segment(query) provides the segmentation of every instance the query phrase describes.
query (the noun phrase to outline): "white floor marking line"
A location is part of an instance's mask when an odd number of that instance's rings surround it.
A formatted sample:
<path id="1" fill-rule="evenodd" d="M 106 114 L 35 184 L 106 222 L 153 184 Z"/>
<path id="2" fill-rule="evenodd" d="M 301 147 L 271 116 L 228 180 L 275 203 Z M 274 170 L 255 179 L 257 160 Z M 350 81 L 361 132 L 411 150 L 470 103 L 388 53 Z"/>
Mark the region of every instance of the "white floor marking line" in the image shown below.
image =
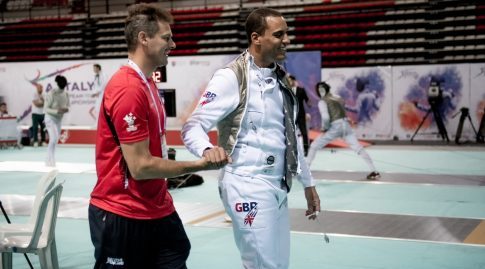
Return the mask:
<path id="1" fill-rule="evenodd" d="M 44 162 L 36 161 L 4 161 L 0 163 L 0 172 L 47 172 L 53 169 L 53 167 L 47 167 Z M 83 173 L 96 173 L 94 163 L 87 163 L 57 162 L 56 166 L 55 168 L 59 170 L 60 173 L 76 173 L 74 174 Z"/>

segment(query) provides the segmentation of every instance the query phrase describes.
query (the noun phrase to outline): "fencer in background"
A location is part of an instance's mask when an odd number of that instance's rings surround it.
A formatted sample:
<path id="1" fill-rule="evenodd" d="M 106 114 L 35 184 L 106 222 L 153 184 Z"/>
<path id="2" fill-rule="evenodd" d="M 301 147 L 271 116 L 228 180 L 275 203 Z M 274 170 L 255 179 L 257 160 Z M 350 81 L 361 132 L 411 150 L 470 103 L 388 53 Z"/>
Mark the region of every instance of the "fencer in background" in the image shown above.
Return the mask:
<path id="1" fill-rule="evenodd" d="M 313 161 L 318 150 L 322 148 L 335 139 L 340 138 L 344 139 L 351 149 L 361 156 L 369 167 L 371 171 L 366 178 L 369 180 L 376 180 L 380 178 L 380 173 L 376 171 L 373 161 L 364 148 L 358 141 L 346 115 L 344 105 L 344 101 L 340 96 L 332 94 L 330 91 L 330 86 L 324 82 L 318 82 L 315 88 L 316 93 L 321 99 L 318 104 L 318 107 L 321 115 L 322 123 L 322 130 L 325 132 L 321 134 L 311 143 L 307 158 L 307 162 L 309 167 Z"/>
<path id="2" fill-rule="evenodd" d="M 94 93 L 90 96 L 97 99 L 96 100 L 93 111 L 93 116 L 95 117 L 96 123 L 95 125 L 97 125 L 97 120 L 99 116 L 99 113 L 102 101 L 104 91 L 106 83 L 107 82 L 103 72 L 102 71 L 101 65 L 97 64 L 93 64 L 93 71 L 95 75 L 93 83 Z"/>
<path id="3" fill-rule="evenodd" d="M 55 81 L 58 87 L 53 89 L 47 94 L 44 106 L 45 118 L 45 122 L 47 129 L 49 137 L 48 151 L 46 161 L 46 166 L 52 167 L 56 167 L 55 155 L 55 151 L 61 132 L 61 124 L 64 114 L 68 112 L 69 110 L 70 103 L 68 94 L 65 89 L 67 85 L 67 79 L 63 76 L 59 75 L 55 77 Z"/>

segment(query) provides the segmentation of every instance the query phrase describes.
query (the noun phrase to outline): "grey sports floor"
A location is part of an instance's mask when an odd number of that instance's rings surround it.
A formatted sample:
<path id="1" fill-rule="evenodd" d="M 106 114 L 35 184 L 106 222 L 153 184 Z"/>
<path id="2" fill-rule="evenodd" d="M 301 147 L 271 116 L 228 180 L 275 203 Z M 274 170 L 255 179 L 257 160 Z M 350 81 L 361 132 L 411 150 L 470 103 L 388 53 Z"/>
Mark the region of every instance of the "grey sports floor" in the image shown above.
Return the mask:
<path id="1" fill-rule="evenodd" d="M 314 268 L 359 269 L 375 268 L 438 269 L 449 268 L 466 269 L 470 268 L 485 269 L 485 147 L 481 145 L 438 145 L 433 146 L 417 145 L 375 145 L 367 148 L 383 178 L 377 182 L 364 181 L 367 170 L 364 161 L 348 149 L 326 149 L 319 152 L 311 168 L 321 197 L 324 211 L 317 222 L 308 221 L 304 216 L 305 202 L 301 185 L 295 182 L 289 197 L 289 202 L 292 226 L 291 269 Z M 58 182 L 65 180 L 56 232 L 60 268 L 92 268 L 94 261 L 87 220 L 87 205 L 90 192 L 96 180 L 94 169 L 94 146 L 59 146 L 57 153 L 59 174 Z M 238 252 L 233 241 L 230 225 L 224 218 L 223 208 L 218 197 L 216 177 L 217 171 L 199 173 L 206 181 L 200 186 L 179 189 L 171 191 L 192 244 L 192 249 L 187 266 L 192 269 L 214 269 L 241 268 Z M 25 222 L 30 211 L 37 182 L 47 168 L 43 164 L 47 148 L 26 147 L 21 150 L 11 149 L 0 150 L 0 199 L 13 222 Z M 28 268 L 25 258 L 20 254 L 14 254 L 14 268 Z M 194 159 L 184 148 L 177 148 L 177 160 Z M 36 255 L 28 255 L 36 268 L 40 268 Z M 324 242 L 323 231 L 330 237 L 330 244 Z M 6 223 L 4 217 L 0 215 L 0 223 Z"/>

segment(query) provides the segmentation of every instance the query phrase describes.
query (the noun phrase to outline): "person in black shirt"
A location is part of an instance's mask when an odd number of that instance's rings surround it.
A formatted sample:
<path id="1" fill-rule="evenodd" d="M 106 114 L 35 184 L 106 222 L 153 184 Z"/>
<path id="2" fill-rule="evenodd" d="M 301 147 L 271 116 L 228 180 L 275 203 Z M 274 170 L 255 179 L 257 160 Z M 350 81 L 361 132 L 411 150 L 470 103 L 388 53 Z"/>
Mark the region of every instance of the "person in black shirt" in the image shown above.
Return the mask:
<path id="1" fill-rule="evenodd" d="M 307 157 L 309 147 L 309 143 L 308 134 L 306 123 L 306 114 L 304 106 L 306 102 L 308 106 L 310 100 L 308 97 L 304 88 L 298 86 L 296 78 L 292 75 L 289 75 L 289 81 L 292 87 L 293 92 L 298 100 L 298 112 L 297 116 L 296 123 L 300 131 L 303 141 L 304 153 Z"/>

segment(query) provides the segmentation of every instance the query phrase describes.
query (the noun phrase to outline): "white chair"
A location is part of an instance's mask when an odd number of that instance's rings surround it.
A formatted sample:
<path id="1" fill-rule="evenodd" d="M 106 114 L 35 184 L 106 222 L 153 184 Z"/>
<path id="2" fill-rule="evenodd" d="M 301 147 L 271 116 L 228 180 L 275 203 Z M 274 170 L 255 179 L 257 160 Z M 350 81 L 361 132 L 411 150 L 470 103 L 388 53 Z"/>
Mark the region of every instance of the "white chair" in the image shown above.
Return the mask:
<path id="1" fill-rule="evenodd" d="M 54 186 L 57 174 L 58 174 L 58 170 L 55 169 L 42 176 L 37 185 L 36 192 L 32 209 L 29 219 L 26 223 L 6 224 L 0 225 L 0 237 L 2 237 L 2 234 L 6 235 L 10 232 L 17 232 L 21 231 L 26 232 L 31 232 L 33 231 L 39 208 L 42 197 Z"/>
<path id="2" fill-rule="evenodd" d="M 39 256 L 40 264 L 42 269 L 59 269 L 55 237 L 55 228 L 60 201 L 63 188 L 62 183 L 54 187 L 43 196 L 40 203 L 34 224 L 33 232 L 20 231 L 16 232 L 10 231 L 0 236 L 0 249 L 2 260 L 2 269 L 12 269 L 12 253 L 33 253 Z"/>

